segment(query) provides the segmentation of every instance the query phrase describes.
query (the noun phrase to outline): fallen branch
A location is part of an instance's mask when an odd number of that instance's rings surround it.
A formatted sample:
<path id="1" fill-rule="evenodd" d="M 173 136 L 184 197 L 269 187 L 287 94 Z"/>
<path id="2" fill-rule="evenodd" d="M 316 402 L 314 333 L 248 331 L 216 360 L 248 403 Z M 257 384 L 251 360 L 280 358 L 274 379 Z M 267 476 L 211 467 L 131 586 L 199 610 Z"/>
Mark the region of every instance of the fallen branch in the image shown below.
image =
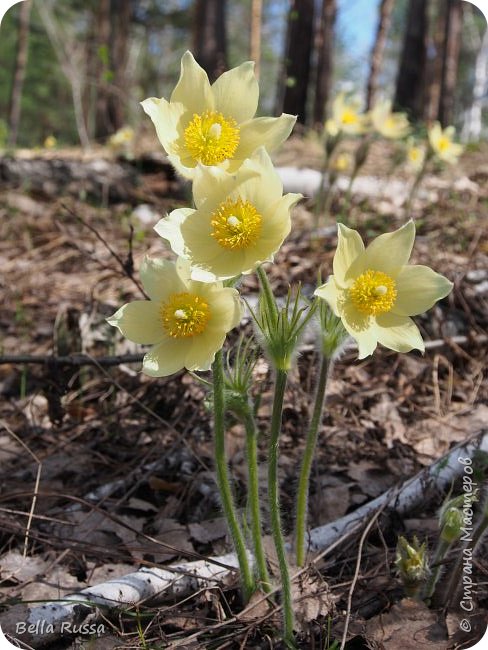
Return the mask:
<path id="1" fill-rule="evenodd" d="M 102 610 L 122 610 L 143 602 L 151 605 L 188 596 L 210 582 L 217 583 L 225 578 L 237 568 L 237 561 L 233 553 L 221 557 L 200 561 L 171 565 L 163 569 L 153 568 L 143 568 L 130 574 L 84 590 L 60 601 L 32 607 L 14 606 L 0 618 L 0 623 L 5 634 L 37 648 L 75 630 L 75 626 L 97 622 Z M 450 485 L 452 481 L 462 474 L 464 467 L 459 458 L 472 457 L 477 450 L 488 452 L 488 430 L 482 430 L 465 443 L 457 446 L 443 457 L 411 479 L 336 521 L 312 530 L 309 535 L 309 549 L 316 552 L 326 549 L 354 531 L 377 511 L 391 505 L 400 515 L 426 502 L 426 491 L 434 489 L 440 491 Z"/>

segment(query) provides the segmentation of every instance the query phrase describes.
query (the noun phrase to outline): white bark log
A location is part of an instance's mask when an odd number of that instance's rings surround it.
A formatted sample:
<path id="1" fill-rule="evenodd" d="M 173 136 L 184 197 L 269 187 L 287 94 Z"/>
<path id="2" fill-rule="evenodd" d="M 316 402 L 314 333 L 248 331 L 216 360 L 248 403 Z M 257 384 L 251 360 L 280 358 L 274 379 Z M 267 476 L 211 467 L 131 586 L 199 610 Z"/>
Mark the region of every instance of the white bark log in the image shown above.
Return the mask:
<path id="1" fill-rule="evenodd" d="M 86 589 L 66 597 L 64 601 L 31 607 L 15 606 L 0 618 L 1 629 L 12 639 L 17 639 L 34 647 L 40 647 L 60 637 L 63 623 L 65 635 L 76 625 L 92 623 L 99 619 L 100 609 L 118 610 L 141 602 L 154 604 L 188 596 L 209 583 L 215 584 L 227 577 L 238 565 L 234 553 L 206 560 L 172 565 L 164 569 L 144 568 L 122 577 Z M 379 497 L 338 520 L 310 531 L 309 538 L 310 550 L 314 552 L 322 551 L 363 523 L 380 507 L 389 505 L 402 515 L 426 501 L 426 492 L 431 489 L 442 490 L 463 473 L 465 465 L 458 460 L 462 458 L 471 458 L 477 449 L 488 452 L 488 431 L 482 431 L 476 440 L 460 445 L 438 461 L 398 487 L 389 490 Z M 31 631 L 19 634 L 16 624 L 24 622 L 32 626 Z"/>

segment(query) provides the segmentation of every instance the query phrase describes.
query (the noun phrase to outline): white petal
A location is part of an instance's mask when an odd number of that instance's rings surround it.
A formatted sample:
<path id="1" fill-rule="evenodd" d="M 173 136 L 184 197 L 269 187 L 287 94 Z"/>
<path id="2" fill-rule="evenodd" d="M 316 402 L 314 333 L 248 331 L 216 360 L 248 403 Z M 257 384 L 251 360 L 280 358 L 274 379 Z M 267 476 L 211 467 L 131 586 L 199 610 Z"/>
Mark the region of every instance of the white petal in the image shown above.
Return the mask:
<path id="1" fill-rule="evenodd" d="M 212 90 L 215 102 L 215 110 L 222 113 L 224 117 L 233 117 L 238 124 L 250 119 L 254 116 L 257 109 L 259 94 L 258 82 L 254 73 L 254 62 L 248 61 L 224 73 L 216 80 L 212 86 Z"/>
<path id="2" fill-rule="evenodd" d="M 160 309 L 160 303 L 151 301 L 135 301 L 125 305 L 118 310 L 114 315 L 107 319 L 108 323 L 118 328 L 123 335 L 130 340 L 140 344 L 153 344 L 162 340 L 165 336 Z"/>
<path id="3" fill-rule="evenodd" d="M 260 147 L 254 153 L 249 160 L 245 161 L 244 165 L 255 170 L 256 174 L 254 177 L 247 180 L 241 191 L 242 198 L 249 200 L 259 211 L 263 211 L 268 206 L 281 198 L 283 193 L 283 185 L 281 180 L 274 167 L 269 155 L 264 147 Z M 300 198 L 302 195 L 294 195 Z"/>
<path id="4" fill-rule="evenodd" d="M 339 291 L 333 276 L 331 276 L 326 283 L 322 285 L 315 290 L 314 295 L 315 295 L 326 301 L 336 316 L 340 317 L 340 311 L 339 307 L 338 302 L 340 295 Z"/>
<path id="5" fill-rule="evenodd" d="M 194 173 L 194 179 L 192 191 L 195 204 L 198 209 L 205 204 L 216 206 L 225 201 L 228 196 L 239 188 L 243 183 L 252 178 L 258 177 L 260 171 L 249 161 L 245 161 L 243 165 L 235 173 L 231 174 L 219 167 L 215 166 L 210 166 L 198 165 Z"/>
<path id="6" fill-rule="evenodd" d="M 182 234 L 181 227 L 186 218 L 192 215 L 195 211 L 189 208 L 181 208 L 171 212 L 168 216 L 162 219 L 154 226 L 154 230 L 164 239 L 168 240 L 174 253 L 180 256 L 185 256 L 185 242 Z"/>
<path id="7" fill-rule="evenodd" d="M 423 313 L 432 307 L 436 302 L 449 294 L 452 289 L 453 285 L 447 278 L 435 272 L 427 266 L 419 265 L 413 265 L 411 266 L 405 266 L 400 272 L 396 279 L 396 286 L 398 294 L 392 312 L 396 314 L 412 316 Z"/>
<path id="8" fill-rule="evenodd" d="M 356 340 L 359 350 L 358 358 L 362 359 L 372 354 L 376 350 L 378 340 L 376 324 L 373 318 L 358 311 L 352 303 L 348 302 L 341 308 L 341 317 L 344 327 L 352 337 Z"/>

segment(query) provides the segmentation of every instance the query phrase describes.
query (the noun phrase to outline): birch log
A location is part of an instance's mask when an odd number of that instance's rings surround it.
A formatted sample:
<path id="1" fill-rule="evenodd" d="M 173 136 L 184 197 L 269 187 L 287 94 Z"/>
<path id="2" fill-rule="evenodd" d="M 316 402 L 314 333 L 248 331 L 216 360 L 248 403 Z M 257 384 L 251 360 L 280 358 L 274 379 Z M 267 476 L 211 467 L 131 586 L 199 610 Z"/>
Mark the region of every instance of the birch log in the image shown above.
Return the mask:
<path id="1" fill-rule="evenodd" d="M 62 636 L 78 631 L 83 624 L 92 625 L 99 620 L 101 612 L 121 610 L 142 602 L 153 605 L 189 596 L 204 586 L 217 584 L 236 570 L 238 564 L 234 553 L 202 561 L 174 564 L 163 569 L 153 568 L 143 568 L 127 575 L 83 590 L 57 602 L 48 602 L 40 606 L 14 606 L 0 617 L 0 626 L 8 638 L 26 643 L 35 648 L 40 648 Z M 450 485 L 452 481 L 463 474 L 465 465 L 460 459 L 472 458 L 477 449 L 488 453 L 488 429 L 483 429 L 466 443 L 456 447 L 446 455 L 411 479 L 336 521 L 311 530 L 309 534 L 309 547 L 312 552 L 324 551 L 337 541 L 353 532 L 380 508 L 389 505 L 399 514 L 404 514 L 427 501 L 428 495 L 434 489 L 439 491 Z"/>

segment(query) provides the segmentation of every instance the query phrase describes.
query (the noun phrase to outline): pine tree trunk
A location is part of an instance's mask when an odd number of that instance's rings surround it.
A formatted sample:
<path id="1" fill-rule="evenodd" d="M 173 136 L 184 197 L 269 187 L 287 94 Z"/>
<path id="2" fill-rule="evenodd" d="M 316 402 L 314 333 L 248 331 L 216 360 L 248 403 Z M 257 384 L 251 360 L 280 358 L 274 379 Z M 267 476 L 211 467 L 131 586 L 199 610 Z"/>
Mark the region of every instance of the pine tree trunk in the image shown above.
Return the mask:
<path id="1" fill-rule="evenodd" d="M 336 0 L 322 0 L 322 10 L 321 17 L 316 37 L 317 61 L 317 66 L 315 90 L 313 118 L 314 126 L 322 125 L 324 121 L 326 107 L 329 97 L 332 83 L 333 71 L 334 29 L 337 10 Z"/>
<path id="2" fill-rule="evenodd" d="M 31 4 L 30 0 L 25 0 L 20 6 L 17 48 L 13 80 L 9 105 L 9 114 L 8 127 L 9 131 L 8 144 L 13 147 L 16 146 L 21 113 L 21 105 L 22 93 L 28 56 L 29 20 L 31 8 Z"/>
<path id="3" fill-rule="evenodd" d="M 314 0 L 292 0 L 288 18 L 286 46 L 281 85 L 282 89 L 281 93 L 283 98 L 282 110 L 287 113 L 297 115 L 299 123 L 306 124 L 306 117 L 307 97 L 310 75 L 310 65 L 313 39 L 314 5 Z"/>
<path id="4" fill-rule="evenodd" d="M 477 140 L 480 138 L 482 131 L 482 115 L 484 98 L 488 95 L 488 28 L 485 31 L 479 52 L 476 59 L 475 70 L 474 74 L 475 78 L 473 90 L 473 100 L 470 109 L 467 114 L 467 123 L 465 127 L 465 133 L 467 138 Z"/>
<path id="5" fill-rule="evenodd" d="M 111 55 L 111 66 L 113 70 L 113 82 L 109 99 L 109 114 L 112 128 L 115 132 L 125 124 L 126 105 L 128 90 L 127 69 L 128 47 L 132 13 L 131 0 L 112 0 L 111 9 L 112 16 Z"/>
<path id="6" fill-rule="evenodd" d="M 367 85 L 366 107 L 368 111 L 374 104 L 376 97 L 379 76 L 382 66 L 387 35 L 391 21 L 391 16 L 394 4 L 394 0 L 382 0 L 380 5 L 378 25 L 374 45 L 371 54 L 370 72 Z"/>
<path id="7" fill-rule="evenodd" d="M 429 0 L 410 0 L 407 13 L 405 34 L 396 86 L 394 105 L 396 109 L 402 109 L 408 111 L 412 119 L 424 119 L 424 105 L 425 69 L 427 57 L 428 9 Z"/>
<path id="8" fill-rule="evenodd" d="M 262 12 L 262 0 L 252 0 L 251 11 L 251 23 L 250 46 L 250 59 L 255 61 L 255 72 L 257 77 L 259 79 L 261 51 L 261 34 Z"/>
<path id="9" fill-rule="evenodd" d="M 95 117 L 95 135 L 96 139 L 101 140 L 107 137 L 112 131 L 110 123 L 108 107 L 109 103 L 109 75 L 111 74 L 109 48 L 111 25 L 110 0 L 100 0 L 98 4 L 97 23 L 97 67 Z"/>
<path id="10" fill-rule="evenodd" d="M 193 51 L 198 62 L 207 72 L 211 81 L 215 80 L 218 76 L 228 68 L 227 52 L 226 12 L 227 0 L 196 0 L 194 7 L 193 36 Z"/>
<path id="11" fill-rule="evenodd" d="M 433 33 L 429 39 L 428 46 L 428 50 L 432 53 L 427 62 L 426 69 L 425 101 L 423 117 L 428 123 L 438 119 L 441 96 L 443 71 L 445 37 L 447 26 L 447 6 L 446 2 L 442 2 L 437 5 Z"/>
<path id="12" fill-rule="evenodd" d="M 454 118 L 454 105 L 460 49 L 461 45 L 463 8 L 461 4 L 461 0 L 448 0 L 447 18 L 446 23 L 443 53 L 443 62 L 441 88 L 438 117 L 439 120 L 444 127 L 452 123 Z"/>

